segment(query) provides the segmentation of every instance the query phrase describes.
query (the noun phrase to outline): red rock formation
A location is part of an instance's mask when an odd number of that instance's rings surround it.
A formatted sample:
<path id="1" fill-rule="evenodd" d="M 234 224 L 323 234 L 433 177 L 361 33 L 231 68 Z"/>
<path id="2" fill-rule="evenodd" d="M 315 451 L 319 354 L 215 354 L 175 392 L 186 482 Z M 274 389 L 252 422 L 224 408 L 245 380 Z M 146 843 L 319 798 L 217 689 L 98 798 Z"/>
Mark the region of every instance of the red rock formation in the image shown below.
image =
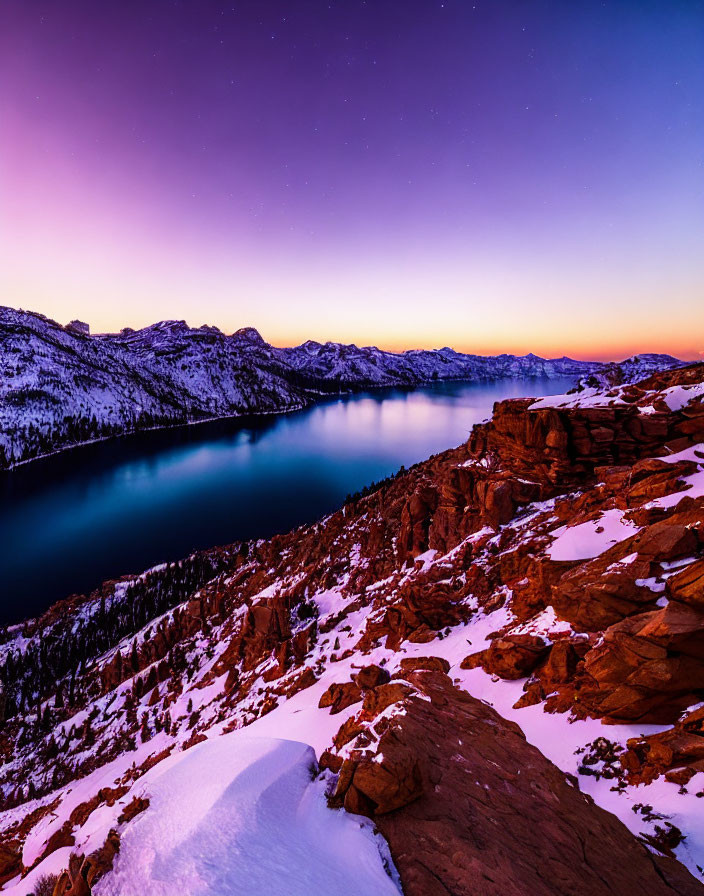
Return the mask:
<path id="1" fill-rule="evenodd" d="M 374 688 L 379 685 L 386 684 L 390 679 L 390 673 L 374 663 L 363 667 L 358 671 L 354 677 L 354 681 L 359 688 L 366 690 Z"/>
<path id="2" fill-rule="evenodd" d="M 592 896 L 647 893 L 651 896 L 703 893 L 704 888 L 676 863 L 655 857 L 613 816 L 599 808 L 524 739 L 521 730 L 481 702 L 460 691 L 441 673 L 420 672 L 411 674 L 411 681 L 426 699 L 410 696 L 403 700 L 404 714 L 392 718 L 373 751 L 360 749 L 341 765 L 333 802 L 374 817 L 376 826 L 387 839 L 407 896 L 514 896 L 588 893 Z"/>
<path id="3" fill-rule="evenodd" d="M 631 617 L 607 629 L 601 644 L 586 654 L 583 669 L 578 676 L 576 697 L 580 706 L 592 713 L 615 720 L 667 723 L 676 721 L 681 711 L 698 700 L 704 689 L 704 613 L 685 604 L 672 601 L 661 609 Z"/>
<path id="4" fill-rule="evenodd" d="M 629 539 L 591 560 L 565 573 L 553 587 L 550 602 L 559 617 L 573 624 L 578 631 L 599 632 L 631 615 L 655 608 L 658 595 L 641 583 L 651 575 L 651 559 L 639 556 L 635 561 L 624 564 L 618 562 L 631 553 L 635 539 Z"/>
<path id="5" fill-rule="evenodd" d="M 426 656 L 424 657 L 415 657 L 403 658 L 400 663 L 400 675 L 407 675 L 412 672 L 422 670 L 443 672 L 448 673 L 450 669 L 450 665 L 448 661 L 440 657 L 432 656 Z"/>
<path id="6" fill-rule="evenodd" d="M 697 772 L 704 771 L 704 706 L 686 713 L 670 730 L 640 738 L 634 738 L 628 741 L 626 751 L 620 755 L 620 761 L 631 783 L 647 783 L 667 772 L 666 779 L 683 787 Z"/>
<path id="7" fill-rule="evenodd" d="M 495 674 L 504 679 L 518 679 L 526 677 L 545 659 L 550 651 L 550 645 L 540 637 L 528 634 L 510 634 L 494 640 L 488 649 L 468 656 L 460 666 L 465 669 L 481 667 L 491 674 Z"/>
<path id="8" fill-rule="evenodd" d="M 406 502 L 401 515 L 401 524 L 398 539 L 398 548 L 400 559 L 410 559 L 428 549 L 428 534 L 430 521 L 438 503 L 438 496 L 436 490 L 430 485 L 421 484 Z"/>
<path id="9" fill-rule="evenodd" d="M 340 683 L 332 683 L 322 695 L 319 702 L 319 708 L 325 708 L 330 707 L 331 714 L 335 714 L 340 712 L 350 706 L 362 701 L 363 697 L 361 689 L 354 682 Z"/>
<path id="10" fill-rule="evenodd" d="M 698 560 L 667 580 L 666 591 L 670 599 L 683 603 L 697 610 L 704 612 L 704 560 Z"/>

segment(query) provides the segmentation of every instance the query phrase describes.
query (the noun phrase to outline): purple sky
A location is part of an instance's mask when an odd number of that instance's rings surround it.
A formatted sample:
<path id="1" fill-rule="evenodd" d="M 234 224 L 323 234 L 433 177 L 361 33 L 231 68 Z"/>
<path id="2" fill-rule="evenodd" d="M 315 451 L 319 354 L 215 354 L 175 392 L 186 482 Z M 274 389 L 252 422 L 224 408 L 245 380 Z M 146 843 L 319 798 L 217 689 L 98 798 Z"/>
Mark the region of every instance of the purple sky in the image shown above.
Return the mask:
<path id="1" fill-rule="evenodd" d="M 528 351 L 602 357 L 662 349 L 695 358 L 704 348 L 704 7 L 701 2 L 280 2 L 125 2 L 6 0 L 0 8 L 0 302 L 41 311 L 63 321 L 79 316 L 99 329 L 139 326 L 167 316 L 217 324 L 228 331 L 251 323 L 277 343 L 330 338 L 400 347 L 447 344 L 475 351 Z"/>

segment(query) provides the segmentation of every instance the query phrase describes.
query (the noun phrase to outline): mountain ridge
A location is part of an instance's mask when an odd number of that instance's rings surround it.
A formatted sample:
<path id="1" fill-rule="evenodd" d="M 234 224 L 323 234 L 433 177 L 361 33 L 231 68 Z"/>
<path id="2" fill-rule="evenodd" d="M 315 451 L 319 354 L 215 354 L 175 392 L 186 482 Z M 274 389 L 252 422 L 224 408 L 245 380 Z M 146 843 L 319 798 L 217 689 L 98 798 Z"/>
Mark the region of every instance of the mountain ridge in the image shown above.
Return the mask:
<path id="1" fill-rule="evenodd" d="M 137 331 L 127 328 L 115 334 L 87 334 L 75 320 L 65 327 L 40 314 L 0 307 L 0 470 L 83 443 L 137 431 L 234 416 L 285 412 L 305 407 L 326 396 L 377 388 L 420 386 L 443 381 L 485 381 L 504 377 L 573 376 L 575 380 L 608 370 L 612 379 L 633 379 L 658 369 L 682 365 L 680 360 L 667 356 L 646 354 L 614 365 L 563 358 L 546 360 L 533 354 L 482 356 L 460 353 L 446 347 L 438 350 L 413 349 L 397 354 L 372 347 L 308 341 L 299 346 L 280 348 L 269 345 L 254 328 L 245 327 L 228 336 L 215 327 L 190 328 L 184 321 L 161 321 Z"/>

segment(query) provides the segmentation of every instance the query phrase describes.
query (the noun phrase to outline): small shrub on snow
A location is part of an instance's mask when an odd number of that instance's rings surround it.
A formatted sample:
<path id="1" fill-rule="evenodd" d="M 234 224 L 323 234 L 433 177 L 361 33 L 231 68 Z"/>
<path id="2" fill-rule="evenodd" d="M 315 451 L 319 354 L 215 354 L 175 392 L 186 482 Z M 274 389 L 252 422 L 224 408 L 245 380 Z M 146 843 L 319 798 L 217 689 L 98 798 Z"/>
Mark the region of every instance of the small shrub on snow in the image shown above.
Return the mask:
<path id="1" fill-rule="evenodd" d="M 57 875 L 53 874 L 45 874 L 38 879 L 33 892 L 32 896 L 52 896 L 56 884 L 58 879 Z"/>

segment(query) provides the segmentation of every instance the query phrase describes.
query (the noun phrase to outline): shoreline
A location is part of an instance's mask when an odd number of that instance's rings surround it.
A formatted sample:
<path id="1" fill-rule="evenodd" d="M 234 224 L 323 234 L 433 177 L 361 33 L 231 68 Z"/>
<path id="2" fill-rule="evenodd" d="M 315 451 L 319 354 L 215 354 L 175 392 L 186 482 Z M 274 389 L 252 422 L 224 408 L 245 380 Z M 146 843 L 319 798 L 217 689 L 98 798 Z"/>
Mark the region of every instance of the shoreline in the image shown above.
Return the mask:
<path id="1" fill-rule="evenodd" d="M 513 377 L 459 378 L 423 382 L 413 385 L 385 385 L 335 393 L 319 392 L 310 396 L 311 400 L 306 403 L 299 403 L 280 410 L 264 411 L 221 415 L 178 423 L 146 427 L 71 444 L 47 453 L 18 462 L 11 467 L 0 470 L 0 474 L 24 467 L 33 462 L 60 456 L 69 457 L 71 453 L 89 445 L 105 443 L 153 432 L 166 432 L 194 427 L 205 424 L 239 420 L 256 422 L 280 415 L 285 416 L 319 407 L 342 400 L 353 400 L 378 393 L 410 393 L 432 390 L 453 384 L 480 386 L 498 382 L 527 383 L 546 378 L 531 376 L 511 376 Z M 0 624 L 0 632 L 9 632 L 13 627 L 21 633 L 30 625 L 40 619 L 58 603 L 77 597 L 83 598 L 82 602 L 91 601 L 105 585 L 133 580 L 151 570 L 177 560 L 186 560 L 197 555 L 229 547 L 240 542 L 236 539 L 233 543 L 225 541 L 200 547 L 160 560 L 143 568 L 137 568 L 121 574 L 109 574 L 94 587 L 86 590 L 69 593 L 53 601 L 40 613 L 32 613 L 13 622 Z M 309 524 L 301 521 L 291 531 Z M 559 381 L 564 377 L 549 377 L 546 379 Z M 321 519 L 326 517 L 335 510 L 324 513 Z M 373 484 L 380 488 L 382 480 Z M 429 457 L 424 457 L 418 463 L 425 462 Z M 337 509 L 345 507 L 343 501 Z M 366 483 L 364 488 L 372 483 Z"/>
<path id="2" fill-rule="evenodd" d="M 11 471 L 34 462 L 70 452 L 90 445 L 103 443 L 148 432 L 166 431 L 220 421 L 230 420 L 247 417 L 264 417 L 282 414 L 286 414 L 305 409 L 312 405 L 301 404 L 277 410 L 229 414 L 179 422 L 126 430 L 122 432 L 68 444 L 51 451 L 18 461 L 0 469 L 0 474 Z"/>
<path id="3" fill-rule="evenodd" d="M 537 375 L 529 376 L 454 378 L 421 381 L 415 384 L 398 384 L 366 385 L 359 388 L 336 392 L 316 392 L 311 389 L 311 401 L 273 410 L 249 411 L 218 415 L 175 423 L 166 423 L 153 426 L 127 429 L 122 432 L 81 441 L 65 445 L 48 452 L 20 460 L 0 468 L 0 475 L 11 472 L 34 462 L 44 460 L 88 446 L 150 432 L 165 431 L 221 421 L 234 420 L 244 418 L 262 418 L 293 413 L 323 404 L 326 399 L 348 398 L 370 392 L 376 392 L 395 389 L 409 391 L 451 383 L 463 383 L 474 384 L 497 382 L 501 380 L 527 380 L 543 378 Z M 558 375 L 547 378 L 562 379 Z"/>

